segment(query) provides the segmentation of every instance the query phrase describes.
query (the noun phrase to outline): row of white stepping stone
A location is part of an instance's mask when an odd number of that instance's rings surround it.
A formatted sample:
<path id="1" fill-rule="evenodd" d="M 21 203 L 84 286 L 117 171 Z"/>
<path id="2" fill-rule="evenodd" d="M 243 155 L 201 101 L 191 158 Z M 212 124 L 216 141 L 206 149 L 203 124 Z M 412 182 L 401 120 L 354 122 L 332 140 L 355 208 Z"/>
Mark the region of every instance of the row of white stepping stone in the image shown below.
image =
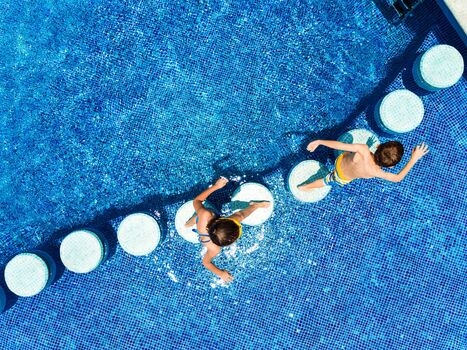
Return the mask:
<path id="1" fill-rule="evenodd" d="M 309 191 L 302 191 L 297 188 L 298 185 L 305 183 L 310 183 L 325 176 L 329 171 L 324 165 L 317 161 L 313 160 L 305 160 L 294 166 L 288 177 L 288 186 L 290 191 L 295 198 L 300 201 L 309 203 L 313 202 L 317 202 L 325 198 L 331 190 L 331 186 L 326 186 Z M 345 133 L 338 138 L 338 141 L 346 143 L 361 144 L 365 144 L 369 145 L 371 151 L 374 152 L 380 143 L 378 137 L 373 133 L 365 129 L 354 129 Z M 336 158 L 343 151 L 335 151 Z"/>
<path id="2" fill-rule="evenodd" d="M 453 86 L 462 76 L 464 69 L 464 62 L 462 56 L 457 49 L 449 45 L 437 45 L 432 47 L 418 57 L 413 66 L 412 72 L 417 85 L 429 91 L 435 91 Z M 421 124 L 424 114 L 424 107 L 421 98 L 407 89 L 400 89 L 388 93 L 377 105 L 375 109 L 376 122 L 381 129 L 392 134 L 400 134 L 410 132 Z M 292 170 L 288 178 L 289 189 L 295 198 L 303 202 L 317 202 L 326 197 L 332 186 L 327 186 L 307 192 L 298 190 L 297 185 L 315 180 L 328 172 L 327 168 L 315 160 L 306 160 L 296 165 Z M 341 136 L 338 140 L 343 142 L 358 143 L 366 144 L 372 140 L 377 140 L 370 149 L 374 152 L 379 144 L 377 136 L 366 129 L 355 129 Z"/>
<path id="3" fill-rule="evenodd" d="M 460 80 L 464 70 L 464 63 L 463 58 L 457 49 L 449 45 L 435 45 L 422 54 L 417 57 L 412 69 L 412 74 L 417 85 L 426 90 L 431 91 L 435 91 L 447 88 L 452 86 Z M 410 132 L 420 125 L 424 116 L 424 106 L 421 98 L 414 93 L 406 89 L 398 89 L 387 94 L 377 105 L 375 111 L 375 118 L 379 127 L 385 131 L 394 134 L 398 134 Z"/>
<path id="4" fill-rule="evenodd" d="M 53 282 L 56 272 L 56 266 L 54 261 L 47 253 L 40 251 L 33 251 L 18 254 L 9 261 L 5 268 L 4 275 L 7 286 L 14 294 L 23 297 L 28 297 L 36 295 Z M 108 244 L 105 238 L 97 230 L 89 229 L 84 229 L 70 232 L 62 241 L 60 247 L 60 258 L 64 266 L 70 271 L 81 274 L 93 271 L 105 260 L 108 249 Z M 161 230 L 159 224 L 151 215 L 144 213 L 135 213 L 124 217 L 117 230 L 117 240 L 124 251 L 133 256 L 144 256 L 153 252 L 162 239 Z M 274 199 L 270 191 L 263 185 L 256 183 L 244 183 L 233 193 L 232 202 L 243 202 L 247 206 L 250 201 L 265 200 L 271 202 L 271 206 L 267 208 L 260 208 L 242 222 L 244 224 L 253 226 L 263 224 L 273 214 Z M 192 231 L 194 227 L 185 227 L 185 222 L 194 215 L 193 200 L 183 204 L 176 214 L 175 223 L 176 228 L 181 237 L 193 243 L 198 243 L 198 238 L 196 233 Z M 5 292 L 0 287 L 0 313 L 4 309 L 6 301 Z"/>
<path id="5" fill-rule="evenodd" d="M 39 293 L 52 282 L 55 277 L 56 268 L 53 259 L 44 252 L 36 251 L 18 254 L 7 263 L 4 274 L 6 283 L 9 289 L 18 296 L 29 297 Z M 430 91 L 434 91 L 452 86 L 460 79 L 464 70 L 463 56 L 453 47 L 448 45 L 436 45 L 418 57 L 413 67 L 414 79 L 419 86 Z M 408 132 L 416 128 L 423 120 L 424 108 L 421 99 L 409 90 L 401 89 L 392 92 L 385 96 L 377 106 L 375 113 L 377 122 L 382 129 L 395 134 Z M 94 230 L 78 230 L 67 235 L 60 245 L 60 256 L 64 266 L 72 272 L 87 273 L 97 268 L 105 259 L 108 248 L 105 238 Z M 117 236 L 122 249 L 131 255 L 138 256 L 147 255 L 155 249 L 161 240 L 161 232 L 158 222 L 150 215 L 143 213 L 136 213 L 128 216 L 119 225 Z M 327 171 L 318 161 L 308 160 L 297 164 L 289 174 L 288 183 L 290 191 L 296 199 L 305 202 L 315 202 L 324 198 L 330 191 L 330 186 L 308 192 L 299 191 L 297 185 L 309 180 L 321 171 Z M 273 204 L 272 193 L 265 186 L 255 183 L 242 184 L 233 197 L 232 201 L 270 200 Z M 184 204 L 177 213 L 175 220 L 177 230 L 182 237 L 190 242 L 197 243 L 198 238 L 192 227 L 187 228 L 183 225 L 194 213 L 192 201 Z M 351 137 L 352 143 L 363 143 L 372 142 L 373 152 L 379 143 L 377 136 L 365 129 L 356 129 L 343 134 Z M 260 208 L 242 223 L 248 225 L 260 225 L 271 216 L 273 209 L 272 205 L 268 208 Z M 5 292 L 0 287 L 0 313 L 4 309 L 6 301 Z"/>

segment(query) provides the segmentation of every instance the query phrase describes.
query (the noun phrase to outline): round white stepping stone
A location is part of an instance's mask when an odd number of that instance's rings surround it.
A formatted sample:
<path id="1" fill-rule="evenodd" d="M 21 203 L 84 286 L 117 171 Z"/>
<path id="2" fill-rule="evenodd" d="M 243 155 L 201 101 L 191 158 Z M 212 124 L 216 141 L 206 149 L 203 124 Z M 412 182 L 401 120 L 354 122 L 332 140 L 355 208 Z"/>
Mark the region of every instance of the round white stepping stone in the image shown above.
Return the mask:
<path id="1" fill-rule="evenodd" d="M 105 258 L 105 246 L 101 238 L 95 233 L 89 230 L 77 230 L 67 235 L 63 240 L 60 246 L 60 257 L 65 267 L 69 270 L 76 273 L 87 273 L 92 271 L 98 267 Z"/>
<path id="2" fill-rule="evenodd" d="M 325 198 L 331 190 L 331 186 L 326 186 L 308 191 L 302 191 L 297 188 L 297 186 L 306 182 L 310 183 L 311 182 L 327 175 L 328 171 L 324 166 L 317 161 L 313 160 L 305 160 L 294 166 L 288 177 L 288 183 L 289 189 L 294 197 L 301 202 L 317 202 Z"/>
<path id="3" fill-rule="evenodd" d="M 246 208 L 251 201 L 268 201 L 271 203 L 269 207 L 265 208 L 259 208 L 242 221 L 242 224 L 253 226 L 259 225 L 263 223 L 270 218 L 273 212 L 274 203 L 274 199 L 271 192 L 265 186 L 258 183 L 251 182 L 242 184 L 234 193 L 232 197 L 231 202 L 244 202 Z M 233 212 L 239 211 L 241 209 L 237 209 Z"/>
<path id="4" fill-rule="evenodd" d="M 192 243 L 199 243 L 198 234 L 194 231 L 192 231 L 196 229 L 196 223 L 189 227 L 185 227 L 185 223 L 192 217 L 196 214 L 193 205 L 193 200 L 190 200 L 182 205 L 178 210 L 175 217 L 175 226 L 178 233 L 182 238 Z"/>
<path id="5" fill-rule="evenodd" d="M 462 76 L 464 69 L 464 64 L 463 57 L 457 49 L 449 45 L 443 45 L 435 45 L 419 56 L 414 63 L 413 70 L 414 79 L 419 86 L 427 90 L 432 91 L 447 88 L 455 84 Z"/>
<path id="6" fill-rule="evenodd" d="M 15 294 L 22 297 L 28 297 L 36 295 L 51 283 L 54 275 L 55 266 L 49 266 L 44 258 L 35 253 L 21 253 L 12 258 L 6 265 L 4 273 L 5 281 L 9 289 Z M 52 263 L 51 258 L 49 263 Z"/>
<path id="7" fill-rule="evenodd" d="M 124 251 L 133 256 L 142 256 L 150 254 L 155 249 L 159 243 L 161 238 L 161 232 L 158 222 L 151 216 L 144 213 L 135 213 L 129 215 L 123 219 L 117 230 L 117 236 L 119 243 Z"/>
<path id="8" fill-rule="evenodd" d="M 380 142 L 378 138 L 375 134 L 368 130 L 364 129 L 353 129 L 341 135 L 337 140 L 344 143 L 359 144 L 367 144 L 371 152 L 375 152 Z M 334 151 L 336 158 L 344 151 L 336 150 Z"/>
<path id="9" fill-rule="evenodd" d="M 409 90 L 403 89 L 399 89 L 391 92 L 385 96 L 377 106 L 375 113 L 377 124 L 384 130 L 388 132 L 397 134 L 401 133 L 405 133 L 413 130 L 421 124 L 424 114 L 424 107 L 421 98 Z"/>
<path id="10" fill-rule="evenodd" d="M 196 223 L 189 227 L 185 227 L 185 223 L 192 217 L 196 214 L 193 205 L 193 200 L 190 200 L 182 205 L 178 210 L 175 217 L 175 226 L 178 234 L 184 239 L 192 243 L 199 243 L 198 233 L 192 230 L 196 230 Z M 210 209 L 215 212 L 216 210 L 210 202 L 206 200 L 203 204 L 205 208 Z"/>

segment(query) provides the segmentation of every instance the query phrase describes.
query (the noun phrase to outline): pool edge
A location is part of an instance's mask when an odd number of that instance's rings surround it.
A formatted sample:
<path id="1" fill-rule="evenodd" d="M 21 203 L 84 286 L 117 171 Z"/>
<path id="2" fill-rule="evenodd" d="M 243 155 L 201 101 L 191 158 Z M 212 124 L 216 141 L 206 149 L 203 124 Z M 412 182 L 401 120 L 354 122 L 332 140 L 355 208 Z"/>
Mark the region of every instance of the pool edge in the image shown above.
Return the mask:
<path id="1" fill-rule="evenodd" d="M 455 29 L 458 34 L 461 38 L 467 48 L 467 5 L 464 0 L 436 0 L 437 4 L 441 9 L 444 14 Z"/>

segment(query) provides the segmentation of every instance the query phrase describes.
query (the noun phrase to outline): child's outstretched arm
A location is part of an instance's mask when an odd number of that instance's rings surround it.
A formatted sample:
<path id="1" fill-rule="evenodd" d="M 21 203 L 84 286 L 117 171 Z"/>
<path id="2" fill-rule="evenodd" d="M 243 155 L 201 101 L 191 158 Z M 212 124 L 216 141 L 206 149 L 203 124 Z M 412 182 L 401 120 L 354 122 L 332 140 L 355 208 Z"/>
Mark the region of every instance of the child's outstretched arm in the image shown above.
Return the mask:
<path id="1" fill-rule="evenodd" d="M 261 201 L 255 202 L 257 201 L 254 201 L 250 202 L 248 207 L 237 212 L 230 216 L 228 217 L 235 220 L 239 222 L 241 222 L 259 208 L 265 208 L 269 207 L 271 203 L 268 201 Z"/>
<path id="2" fill-rule="evenodd" d="M 382 171 L 376 176 L 392 182 L 399 182 L 403 180 L 407 175 L 416 163 L 420 159 L 429 152 L 428 147 L 425 143 L 421 143 L 423 144 L 418 145 L 413 149 L 411 157 L 408 163 L 404 167 L 398 174 L 389 173 L 389 172 Z"/>
<path id="3" fill-rule="evenodd" d="M 194 208 L 197 214 L 199 215 L 198 211 L 204 209 L 205 209 L 202 203 L 214 192 L 222 188 L 228 183 L 228 179 L 224 177 L 220 177 L 213 185 L 209 187 L 194 198 L 193 203 Z"/>
<path id="4" fill-rule="evenodd" d="M 207 250 L 204 256 L 203 255 L 202 263 L 204 267 L 219 277 L 225 282 L 230 282 L 233 280 L 233 276 L 229 272 L 225 270 L 220 269 L 211 261 L 221 252 L 221 248 L 212 243 L 206 245 Z"/>
<path id="5" fill-rule="evenodd" d="M 330 140 L 314 140 L 308 144 L 307 149 L 310 153 L 316 150 L 316 148 L 322 145 L 333 149 L 351 152 L 358 152 L 363 147 L 369 148 L 365 145 L 361 144 L 349 144 L 338 141 Z"/>

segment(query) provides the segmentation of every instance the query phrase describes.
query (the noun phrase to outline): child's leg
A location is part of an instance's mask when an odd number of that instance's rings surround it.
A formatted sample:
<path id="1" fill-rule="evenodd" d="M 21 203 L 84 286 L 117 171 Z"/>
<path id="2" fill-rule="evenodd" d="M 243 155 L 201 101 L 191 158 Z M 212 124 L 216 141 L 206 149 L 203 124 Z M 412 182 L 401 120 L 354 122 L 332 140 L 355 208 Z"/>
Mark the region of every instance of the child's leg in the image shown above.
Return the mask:
<path id="1" fill-rule="evenodd" d="M 302 191 L 310 191 L 314 189 L 321 188 L 325 186 L 324 177 L 323 179 L 319 179 L 307 184 L 304 184 L 297 186 L 298 189 Z"/>

